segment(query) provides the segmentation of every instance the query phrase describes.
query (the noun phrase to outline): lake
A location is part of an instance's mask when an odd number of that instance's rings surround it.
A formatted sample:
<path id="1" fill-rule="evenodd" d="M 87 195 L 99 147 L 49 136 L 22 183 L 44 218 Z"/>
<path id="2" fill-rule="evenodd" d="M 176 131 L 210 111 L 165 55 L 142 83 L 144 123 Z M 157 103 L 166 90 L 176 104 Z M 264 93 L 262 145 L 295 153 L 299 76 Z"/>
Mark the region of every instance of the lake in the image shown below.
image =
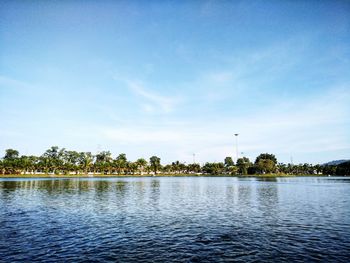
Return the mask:
<path id="1" fill-rule="evenodd" d="M 22 179 L 0 179 L 0 262 L 83 262 L 87 261 L 110 262 L 256 262 L 310 262 L 314 261 L 331 262 L 350 262 L 350 178 L 330 177 L 250 178 L 219 177 L 136 177 L 132 178 Z"/>

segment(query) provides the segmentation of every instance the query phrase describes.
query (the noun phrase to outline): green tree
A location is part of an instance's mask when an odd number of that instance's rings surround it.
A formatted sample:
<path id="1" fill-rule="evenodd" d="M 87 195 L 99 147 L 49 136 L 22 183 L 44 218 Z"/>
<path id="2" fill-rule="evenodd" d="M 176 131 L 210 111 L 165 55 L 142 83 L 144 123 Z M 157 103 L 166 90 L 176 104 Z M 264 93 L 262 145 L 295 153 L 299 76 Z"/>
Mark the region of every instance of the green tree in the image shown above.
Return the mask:
<path id="1" fill-rule="evenodd" d="M 139 173 L 143 174 L 144 170 L 147 166 L 147 161 L 145 159 L 141 158 L 139 158 L 140 159 L 137 159 L 136 163 L 137 165 L 137 169 L 141 172 Z"/>
<path id="2" fill-rule="evenodd" d="M 317 163 L 314 167 L 315 172 L 318 174 L 322 173 L 322 166 L 318 164 Z"/>
<path id="3" fill-rule="evenodd" d="M 237 165 L 236 163 L 238 170 L 238 172 L 243 175 L 247 175 L 248 174 L 248 170 L 251 165 L 252 165 L 249 159 L 250 158 L 244 157 L 237 159 Z"/>
<path id="4" fill-rule="evenodd" d="M 128 166 L 128 162 L 126 156 L 126 154 L 122 153 L 123 154 L 119 154 L 117 158 L 116 158 L 114 162 L 118 172 L 118 174 L 125 173 L 125 171 Z"/>
<path id="5" fill-rule="evenodd" d="M 224 167 L 225 169 L 224 163 L 221 162 L 217 163 L 211 163 L 207 162 L 202 168 L 202 171 L 205 173 L 215 175 L 223 174 L 224 172 Z"/>
<path id="6" fill-rule="evenodd" d="M 74 171 L 76 175 L 78 173 L 80 169 L 79 163 L 80 159 L 80 155 L 78 152 L 74 151 L 64 151 L 62 158 L 63 158 L 63 170 L 65 174 L 69 173 L 70 171 Z"/>
<path id="7" fill-rule="evenodd" d="M 64 167 L 62 167 L 64 162 L 63 158 L 65 151 L 65 150 L 63 147 L 60 151 L 58 146 L 53 146 L 45 152 L 42 156 L 45 160 L 45 164 L 49 167 L 47 167 L 49 171 L 55 173 L 59 173 L 59 170 Z"/>
<path id="8" fill-rule="evenodd" d="M 94 165 L 94 169 L 102 173 L 107 174 L 109 170 L 110 171 L 112 164 L 112 157 L 110 152 L 108 151 L 102 151 L 96 155 L 96 160 Z"/>
<path id="9" fill-rule="evenodd" d="M 43 155 L 39 157 L 38 170 L 41 172 L 49 173 L 50 169 L 50 162 L 49 158 Z"/>
<path id="10" fill-rule="evenodd" d="M 131 174 L 135 174 L 135 173 L 138 169 L 138 164 L 135 162 L 128 162 L 127 165 L 128 166 L 128 170 Z"/>
<path id="11" fill-rule="evenodd" d="M 257 168 L 259 172 L 264 174 L 267 173 L 271 173 L 275 172 L 275 163 L 270 159 L 260 159 L 257 165 Z"/>
<path id="12" fill-rule="evenodd" d="M 161 167 L 160 160 L 161 160 L 160 158 L 156 156 L 152 156 L 151 158 L 150 156 L 150 166 L 152 170 L 156 175 L 157 173 L 157 172 Z"/>
<path id="13" fill-rule="evenodd" d="M 334 175 L 336 174 L 337 166 L 335 165 L 326 165 L 324 166 L 323 167 L 323 172 L 321 172 L 325 175 Z"/>
<path id="14" fill-rule="evenodd" d="M 5 155 L 3 159 L 3 165 L 5 173 L 10 174 L 19 174 L 21 170 L 20 171 L 21 167 L 19 157 L 19 152 L 16 150 L 12 149 L 8 149 L 5 151 Z"/>
<path id="15" fill-rule="evenodd" d="M 88 173 L 90 169 L 93 164 L 93 154 L 92 156 L 91 152 L 80 152 L 79 157 L 79 162 L 78 160 L 79 165 L 86 175 Z"/>
<path id="16" fill-rule="evenodd" d="M 176 162 L 172 162 L 170 169 L 172 172 L 179 173 L 186 173 L 187 171 L 187 167 L 185 163 L 181 163 L 180 161 L 174 161 Z"/>
<path id="17" fill-rule="evenodd" d="M 288 166 L 286 164 L 282 163 L 278 163 L 276 167 L 277 172 L 280 173 L 287 174 L 288 172 Z"/>
<path id="18" fill-rule="evenodd" d="M 96 156 L 96 162 L 107 162 L 111 161 L 112 158 L 111 155 L 110 151 L 103 151 L 99 153 Z"/>
<path id="19" fill-rule="evenodd" d="M 19 152 L 17 150 L 11 149 L 6 149 L 5 152 L 4 160 L 15 160 L 19 158 Z"/>
<path id="20" fill-rule="evenodd" d="M 4 164 L 2 160 L 0 158 L 0 174 L 4 174 L 5 173 Z"/>
<path id="21" fill-rule="evenodd" d="M 188 167 L 188 171 L 191 173 L 199 173 L 201 169 L 200 164 L 196 163 L 191 163 L 193 164 L 189 164 Z"/>
<path id="22" fill-rule="evenodd" d="M 267 159 L 273 161 L 273 162 L 276 166 L 277 162 L 277 157 L 276 159 L 275 155 L 267 153 L 264 153 L 260 154 L 257 158 L 256 157 L 255 164 L 258 164 L 261 159 Z"/>
<path id="23" fill-rule="evenodd" d="M 25 175 L 27 172 L 33 172 L 35 170 L 36 166 L 37 157 L 33 156 L 28 156 L 22 155 L 19 159 L 19 166 L 23 173 L 24 171 Z"/>
<path id="24" fill-rule="evenodd" d="M 225 167 L 229 167 L 234 166 L 234 163 L 232 157 L 226 157 L 224 160 Z"/>
<path id="25" fill-rule="evenodd" d="M 344 176 L 346 175 L 350 175 L 350 161 L 346 161 L 348 162 L 344 162 L 337 165 L 337 168 L 335 173 L 336 175 L 340 175 Z"/>
<path id="26" fill-rule="evenodd" d="M 256 158 L 255 163 L 256 170 L 260 173 L 272 173 L 276 171 L 277 157 L 276 159 L 275 155 L 267 153 L 262 153 Z"/>
<path id="27" fill-rule="evenodd" d="M 236 166 L 231 166 L 228 168 L 226 168 L 228 173 L 229 174 L 233 175 L 237 175 L 239 171 L 238 167 Z"/>
<path id="28" fill-rule="evenodd" d="M 224 159 L 224 163 L 225 169 L 224 169 L 226 174 L 237 174 L 237 169 L 234 164 L 232 157 L 229 157 L 229 156 Z"/>

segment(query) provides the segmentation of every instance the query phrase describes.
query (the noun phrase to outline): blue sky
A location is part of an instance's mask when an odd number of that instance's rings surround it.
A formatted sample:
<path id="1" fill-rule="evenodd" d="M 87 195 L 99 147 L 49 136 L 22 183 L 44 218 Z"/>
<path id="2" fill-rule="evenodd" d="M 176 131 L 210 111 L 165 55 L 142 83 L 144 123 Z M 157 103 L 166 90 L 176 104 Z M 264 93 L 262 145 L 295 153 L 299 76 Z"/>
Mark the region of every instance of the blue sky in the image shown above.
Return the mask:
<path id="1" fill-rule="evenodd" d="M 53 145 L 80 151 L 110 150 L 114 155 L 124 152 L 131 161 L 141 157 L 148 158 L 154 154 L 161 157 L 163 164 L 175 160 L 192 162 L 192 154 L 196 153 L 196 162 L 222 161 L 225 156 L 235 156 L 234 133 L 239 133 L 238 141 L 239 151 L 253 160 L 261 152 L 275 153 L 279 161 L 299 163 L 304 162 L 318 163 L 350 157 L 350 1 L 0 1 L 0 151 L 10 148 L 18 149 L 22 154 L 40 154 Z"/>

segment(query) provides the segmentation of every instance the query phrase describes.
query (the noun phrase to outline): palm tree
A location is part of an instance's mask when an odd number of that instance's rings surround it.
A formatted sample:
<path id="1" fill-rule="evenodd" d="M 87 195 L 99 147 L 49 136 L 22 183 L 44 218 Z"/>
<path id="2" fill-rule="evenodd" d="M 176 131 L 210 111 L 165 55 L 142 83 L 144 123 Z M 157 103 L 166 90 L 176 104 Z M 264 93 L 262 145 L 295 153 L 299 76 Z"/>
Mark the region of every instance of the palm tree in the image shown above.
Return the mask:
<path id="1" fill-rule="evenodd" d="M 48 168 L 48 169 L 50 172 L 57 173 L 65 167 L 63 167 L 64 161 L 65 150 L 63 147 L 60 151 L 58 146 L 53 146 L 45 152 L 42 156 L 42 157 L 46 159 L 46 165 L 50 166 Z"/>
<path id="2" fill-rule="evenodd" d="M 77 175 L 80 169 L 79 163 L 80 159 L 80 155 L 78 152 L 74 151 L 64 151 L 63 154 L 62 158 L 63 160 L 62 170 L 64 170 L 64 173 L 69 173 L 70 171 L 74 171 Z"/>
<path id="3" fill-rule="evenodd" d="M 103 151 L 99 153 L 96 156 L 95 166 L 97 170 L 98 171 L 106 174 L 111 169 L 112 165 L 111 161 L 112 161 L 111 153 L 108 151 Z"/>
<path id="4" fill-rule="evenodd" d="M 93 157 L 91 153 L 92 152 L 80 152 L 79 155 L 79 160 L 78 162 L 80 167 L 86 175 L 89 171 L 91 166 L 92 166 L 93 162 Z"/>
<path id="5" fill-rule="evenodd" d="M 16 174 L 20 173 L 21 168 L 20 166 L 19 153 L 17 150 L 11 149 L 7 149 L 4 157 L 3 164 L 5 172 L 5 173 L 12 174 Z"/>
<path id="6" fill-rule="evenodd" d="M 125 169 L 127 168 L 128 164 L 127 157 L 126 159 L 126 154 L 122 153 L 123 154 L 119 154 L 117 158 L 116 158 L 114 162 L 118 172 L 118 174 L 125 173 Z"/>
<path id="7" fill-rule="evenodd" d="M 150 166 L 156 176 L 158 169 L 162 168 L 161 167 L 160 160 L 161 160 L 160 158 L 156 156 L 152 156 L 151 158 L 150 156 Z"/>
<path id="8" fill-rule="evenodd" d="M 145 159 L 141 158 L 139 158 L 136 162 L 138 170 L 139 170 L 142 176 L 143 173 L 146 166 L 147 168 L 147 161 Z"/>

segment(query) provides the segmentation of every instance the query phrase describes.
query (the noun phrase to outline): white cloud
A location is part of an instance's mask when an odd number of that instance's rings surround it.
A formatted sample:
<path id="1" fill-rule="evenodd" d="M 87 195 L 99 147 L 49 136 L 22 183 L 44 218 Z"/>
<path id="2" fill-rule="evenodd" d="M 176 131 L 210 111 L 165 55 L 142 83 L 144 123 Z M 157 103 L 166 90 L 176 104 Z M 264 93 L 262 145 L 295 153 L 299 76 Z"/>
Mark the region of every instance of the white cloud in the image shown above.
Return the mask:
<path id="1" fill-rule="evenodd" d="M 110 139 L 116 141 L 121 142 L 124 144 L 154 143 L 161 143 L 165 142 L 174 143 L 179 142 L 186 139 L 186 133 L 174 131 L 168 127 L 163 128 L 159 129 L 151 127 L 139 127 L 136 125 L 122 128 L 104 127 L 100 129 L 100 133 Z"/>
<path id="2" fill-rule="evenodd" d="M 19 81 L 15 79 L 9 78 L 5 76 L 0 75 L 0 88 L 20 88 L 18 89 L 32 88 L 33 86 L 21 81 Z"/>
<path id="3" fill-rule="evenodd" d="M 140 104 L 140 108 L 147 113 L 169 113 L 175 110 L 176 106 L 180 103 L 181 99 L 177 96 L 171 95 L 173 96 L 167 96 L 161 95 L 154 91 L 145 87 L 145 86 L 141 81 L 130 79 L 120 78 L 114 77 L 115 80 L 122 80 L 126 84 L 128 88 L 132 93 L 138 97 L 143 99 L 145 101 Z"/>
<path id="4" fill-rule="evenodd" d="M 224 71 L 220 72 L 216 72 L 209 74 L 208 79 L 212 81 L 213 83 L 218 84 L 226 84 L 230 82 L 233 78 L 233 76 L 232 72 Z"/>
<path id="5" fill-rule="evenodd" d="M 283 102 L 272 105 L 267 109 L 262 109 L 250 116 L 234 117 L 226 117 L 214 120 L 209 120 L 205 117 L 195 120 L 185 119 L 180 122 L 172 121 L 145 120 L 141 122 L 133 121 L 116 126 L 101 127 L 97 128 L 99 136 L 123 148 L 130 148 L 157 149 L 160 153 L 165 152 L 164 161 L 171 161 L 175 159 L 191 161 L 192 153 L 196 153 L 198 161 L 218 161 L 229 155 L 235 156 L 235 143 L 233 134 L 239 132 L 239 152 L 243 152 L 253 159 L 258 154 L 262 152 L 270 152 L 282 156 L 292 154 L 309 154 L 310 158 L 314 152 L 331 152 L 350 148 L 350 142 L 347 138 L 348 132 L 343 125 L 349 122 L 349 107 L 347 103 L 350 99 L 349 89 L 341 88 L 332 88 L 328 93 L 319 95 L 311 100 L 307 98 L 285 104 Z"/>
<path id="6" fill-rule="evenodd" d="M 141 106 L 144 112 L 153 113 L 155 110 L 155 108 L 150 104 L 142 104 Z"/>

